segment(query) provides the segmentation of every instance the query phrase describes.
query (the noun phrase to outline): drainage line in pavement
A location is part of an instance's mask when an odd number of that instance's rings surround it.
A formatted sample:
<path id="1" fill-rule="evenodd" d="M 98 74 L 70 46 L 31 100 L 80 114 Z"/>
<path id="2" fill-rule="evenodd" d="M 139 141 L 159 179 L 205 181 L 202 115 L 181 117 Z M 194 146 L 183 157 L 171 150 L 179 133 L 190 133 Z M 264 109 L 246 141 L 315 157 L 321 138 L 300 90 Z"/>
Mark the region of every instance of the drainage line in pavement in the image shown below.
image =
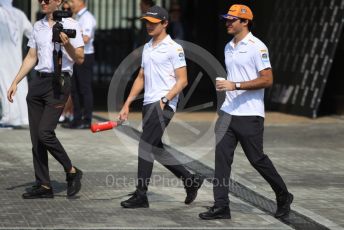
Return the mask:
<path id="1" fill-rule="evenodd" d="M 276 208 L 276 203 L 234 180 L 230 179 L 230 193 L 235 196 L 259 209 L 273 216 Z M 166 151 L 169 155 L 170 154 L 182 162 L 190 162 L 184 165 L 189 169 L 206 177 L 208 181 L 212 181 L 214 173 L 214 169 L 213 169 L 175 149 L 173 147 L 165 145 Z M 292 227 L 297 230 L 327 230 L 330 229 L 318 223 L 310 218 L 305 216 L 298 212 L 291 210 L 290 214 L 286 217 L 278 219 L 282 222 Z M 141 132 L 129 126 L 116 127 L 116 131 L 117 130 L 138 141 L 141 135 Z M 94 116 L 94 118 L 102 122 L 107 120 L 99 116 Z"/>

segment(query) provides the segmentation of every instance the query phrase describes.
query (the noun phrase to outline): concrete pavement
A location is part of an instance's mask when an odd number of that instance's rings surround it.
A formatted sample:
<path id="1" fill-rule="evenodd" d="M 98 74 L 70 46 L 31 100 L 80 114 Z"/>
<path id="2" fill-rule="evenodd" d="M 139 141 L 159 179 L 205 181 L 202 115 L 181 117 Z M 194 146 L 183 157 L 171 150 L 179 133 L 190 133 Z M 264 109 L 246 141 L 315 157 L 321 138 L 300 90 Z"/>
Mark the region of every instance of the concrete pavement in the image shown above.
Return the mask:
<path id="1" fill-rule="evenodd" d="M 65 176 L 60 165 L 53 158 L 49 158 L 52 179 L 56 197 L 50 200 L 21 200 L 21 194 L 33 183 L 33 175 L 30 139 L 28 130 L 0 130 L 0 204 L 0 228 L 6 229 L 11 228 L 80 228 L 100 229 L 105 228 L 192 228 L 261 229 L 291 229 L 296 227 L 274 218 L 270 213 L 238 196 L 231 196 L 232 220 L 202 221 L 198 219 L 198 213 L 207 210 L 203 207 L 212 205 L 212 185 L 207 181 L 200 191 L 197 199 L 191 206 L 184 205 L 185 192 L 181 183 L 159 164 L 155 163 L 152 185 L 149 190 L 150 209 L 126 210 L 119 206 L 120 201 L 126 199 L 128 193 L 133 191 L 137 167 L 137 141 L 119 130 L 110 131 L 94 134 L 87 130 L 69 130 L 58 128 L 57 135 L 67 150 L 74 164 L 84 170 L 83 189 L 75 199 L 67 199 L 65 193 Z M 284 178 L 295 198 L 292 209 L 327 228 L 336 229 L 344 228 L 344 201 L 342 196 L 344 185 L 344 173 L 342 169 L 344 164 L 344 120 L 340 117 L 332 117 L 315 120 L 293 117 L 282 117 L 282 115 L 271 114 L 267 117 L 265 136 L 265 149 Z M 200 166 L 198 170 L 202 171 L 202 164 L 208 171 L 213 168 L 212 124 L 216 116 L 212 114 L 179 114 L 171 124 L 164 138 L 166 143 L 197 160 Z M 268 199 L 274 199 L 271 189 L 249 164 L 243 154 L 242 150 L 238 148 L 233 166 L 233 179 Z M 130 127 L 140 128 L 140 114 L 131 114 Z M 293 121 L 284 122 L 289 118 Z M 198 141 L 202 140 L 203 145 Z"/>

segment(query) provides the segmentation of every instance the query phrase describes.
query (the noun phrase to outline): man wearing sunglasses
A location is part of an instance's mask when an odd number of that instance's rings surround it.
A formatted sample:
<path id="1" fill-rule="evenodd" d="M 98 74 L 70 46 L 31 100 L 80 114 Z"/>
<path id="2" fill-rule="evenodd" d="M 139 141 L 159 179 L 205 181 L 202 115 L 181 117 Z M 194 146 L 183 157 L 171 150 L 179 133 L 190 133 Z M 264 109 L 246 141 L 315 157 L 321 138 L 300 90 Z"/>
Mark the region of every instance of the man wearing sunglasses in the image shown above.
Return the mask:
<path id="1" fill-rule="evenodd" d="M 215 154 L 214 198 L 215 204 L 206 212 L 200 214 L 199 217 L 206 220 L 215 219 L 231 219 L 228 196 L 230 172 L 236 146 L 240 142 L 246 156 L 251 164 L 263 177 L 271 186 L 276 195 L 277 203 L 277 210 L 275 214 L 276 219 L 282 217 L 288 214 L 290 210 L 290 205 L 293 200 L 293 195 L 288 192 L 286 185 L 269 158 L 263 151 L 264 109 L 264 89 L 271 86 L 273 82 L 273 76 L 267 48 L 264 43 L 257 38 L 250 32 L 252 26 L 253 14 L 250 8 L 244 5 L 236 5 L 230 7 L 228 14 L 222 15 L 226 22 L 227 33 L 235 37 L 225 46 L 225 61 L 227 72 L 227 79 L 220 80 L 216 82 L 216 88 L 220 91 L 226 92 L 226 98 L 221 108 L 215 128 L 216 145 Z"/>
<path id="2" fill-rule="evenodd" d="M 46 16 L 34 24 L 33 32 L 28 44 L 30 48 L 17 75 L 7 93 L 8 100 L 12 102 L 19 83 L 24 77 L 34 66 L 38 74 L 30 80 L 27 98 L 29 117 L 30 132 L 32 144 L 33 160 L 36 181 L 36 185 L 28 192 L 23 194 L 23 199 L 48 198 L 53 198 L 54 196 L 50 181 L 48 162 L 48 150 L 63 167 L 66 173 L 67 187 L 67 196 L 73 196 L 78 193 L 81 187 L 81 183 L 82 171 L 73 166 L 65 150 L 57 138 L 54 131 L 56 128 L 58 121 L 70 92 L 70 77 L 72 74 L 74 63 L 83 64 L 84 54 L 84 43 L 82 39 L 81 32 L 77 22 L 70 18 L 62 19 L 61 23 L 65 29 L 72 29 L 76 30 L 76 37 L 70 40 L 67 35 L 61 32 L 59 35 L 61 42 L 57 44 L 52 43 L 52 28 L 56 22 L 53 19 L 53 12 L 56 11 L 61 4 L 63 0 L 39 0 L 42 11 Z M 62 59 L 57 62 L 62 64 L 62 72 L 60 76 L 56 76 L 55 69 L 56 62 L 53 61 L 53 50 L 62 50 Z"/>

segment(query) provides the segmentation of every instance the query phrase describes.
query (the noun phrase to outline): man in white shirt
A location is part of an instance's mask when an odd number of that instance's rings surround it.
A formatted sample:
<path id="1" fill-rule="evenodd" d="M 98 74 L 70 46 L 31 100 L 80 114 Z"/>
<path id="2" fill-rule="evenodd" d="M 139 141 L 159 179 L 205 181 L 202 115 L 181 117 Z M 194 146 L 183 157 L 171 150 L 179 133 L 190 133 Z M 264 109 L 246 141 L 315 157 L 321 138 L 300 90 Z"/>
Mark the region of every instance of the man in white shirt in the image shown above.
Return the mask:
<path id="1" fill-rule="evenodd" d="M 288 214 L 290 210 L 290 205 L 293 199 L 293 195 L 289 193 L 283 180 L 276 170 L 268 156 L 264 154 L 263 148 L 264 112 L 264 89 L 271 86 L 273 82 L 273 77 L 267 47 L 257 38 L 250 32 L 252 26 L 253 14 L 250 8 L 244 5 L 236 5 L 230 7 L 228 14 L 222 16 L 226 19 L 227 33 L 235 37 L 225 46 L 225 61 L 227 72 L 227 80 L 223 80 L 217 81 L 216 86 L 217 90 L 226 92 L 226 98 L 221 108 L 215 129 L 216 140 L 215 161 L 214 195 L 215 203 L 208 211 L 200 214 L 199 217 L 206 220 L 213 219 L 231 219 L 228 196 L 230 172 L 236 146 L 240 142 L 246 156 L 252 165 L 263 177 L 271 186 L 276 195 L 277 203 L 277 209 L 275 217 L 279 218 Z"/>
<path id="2" fill-rule="evenodd" d="M 28 90 L 28 84 L 26 78 L 18 88 L 17 94 L 13 104 L 9 103 L 7 99 L 7 90 L 10 86 L 13 80 L 13 76 L 18 72 L 22 62 L 22 49 L 23 35 L 29 38 L 32 31 L 32 26 L 26 15 L 21 11 L 12 6 L 12 0 L 0 0 L 0 54 L 1 52 L 0 61 L 0 95 L 2 111 L 0 123 L 0 127 L 16 127 L 24 125 L 28 125 L 28 113 L 26 101 L 26 97 Z"/>
<path id="3" fill-rule="evenodd" d="M 91 123 L 92 119 L 93 103 L 92 80 L 93 75 L 94 55 L 94 48 L 93 44 L 95 33 L 96 25 L 96 21 L 93 15 L 87 10 L 86 5 L 86 0 L 70 0 L 72 11 L 81 28 L 82 32 L 82 36 L 85 44 L 84 50 L 85 56 L 83 64 L 74 66 L 74 74 L 72 80 L 72 88 L 71 93 L 73 105 L 73 121 L 70 123 L 64 124 L 61 126 L 65 128 L 80 129 L 86 129 L 90 128 Z"/>
<path id="4" fill-rule="evenodd" d="M 17 90 L 17 85 L 34 66 L 38 74 L 30 81 L 27 98 L 30 132 L 32 145 L 33 161 L 35 173 L 36 184 L 31 191 L 23 194 L 23 199 L 49 198 L 53 198 L 54 196 L 50 181 L 48 162 L 48 150 L 63 167 L 66 173 L 67 187 L 67 196 L 74 196 L 80 191 L 81 183 L 82 171 L 73 166 L 65 150 L 57 138 L 55 132 L 58 121 L 70 92 L 70 78 L 73 72 L 73 66 L 75 62 L 79 64 L 83 63 L 84 57 L 83 42 L 80 29 L 77 22 L 71 18 L 66 18 L 62 19 L 61 23 L 65 29 L 72 29 L 76 30 L 76 37 L 71 39 L 63 32 L 57 34 L 60 43 L 52 43 L 53 33 L 53 27 L 56 23 L 53 19 L 53 12 L 57 10 L 60 5 L 62 0 L 39 0 L 43 12 L 46 16 L 34 24 L 33 32 L 28 44 L 30 48 L 17 75 L 8 91 L 7 98 L 11 103 Z M 59 63 L 62 64 L 60 73 Z M 63 57 L 59 56 L 61 50 Z M 57 54 L 58 58 L 54 55 Z"/>
<path id="5" fill-rule="evenodd" d="M 168 24 L 168 14 L 166 10 L 158 6 L 153 6 L 145 13 L 143 18 L 146 23 L 147 32 L 153 38 L 144 47 L 141 68 L 128 97 L 119 115 L 119 120 L 127 120 L 129 112 L 130 105 L 144 88 L 143 117 L 143 131 L 140 139 L 139 148 L 137 188 L 133 195 L 128 200 L 121 202 L 121 206 L 125 208 L 147 208 L 149 205 L 146 193 L 152 172 L 154 159 L 158 161 L 162 164 L 176 176 L 183 180 L 187 195 L 185 200 L 185 204 L 190 204 L 196 198 L 198 189 L 202 186 L 203 180 L 199 175 L 193 175 L 175 159 L 164 151 L 164 147 L 161 139 L 165 130 L 173 116 L 177 106 L 179 93 L 187 86 L 187 78 L 186 63 L 183 48 L 178 44 L 172 40 L 170 36 L 166 33 L 166 28 Z"/>

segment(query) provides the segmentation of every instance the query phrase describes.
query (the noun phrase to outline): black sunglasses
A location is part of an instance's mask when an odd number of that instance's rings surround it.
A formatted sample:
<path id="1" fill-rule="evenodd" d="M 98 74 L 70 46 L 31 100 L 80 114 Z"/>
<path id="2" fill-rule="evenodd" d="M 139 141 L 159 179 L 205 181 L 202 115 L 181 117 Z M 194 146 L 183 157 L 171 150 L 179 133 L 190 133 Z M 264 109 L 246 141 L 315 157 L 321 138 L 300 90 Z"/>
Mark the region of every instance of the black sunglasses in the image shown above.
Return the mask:
<path id="1" fill-rule="evenodd" d="M 43 4 L 41 3 L 44 1 L 45 4 L 49 4 L 50 0 L 42 0 L 38 0 L 39 4 Z"/>

